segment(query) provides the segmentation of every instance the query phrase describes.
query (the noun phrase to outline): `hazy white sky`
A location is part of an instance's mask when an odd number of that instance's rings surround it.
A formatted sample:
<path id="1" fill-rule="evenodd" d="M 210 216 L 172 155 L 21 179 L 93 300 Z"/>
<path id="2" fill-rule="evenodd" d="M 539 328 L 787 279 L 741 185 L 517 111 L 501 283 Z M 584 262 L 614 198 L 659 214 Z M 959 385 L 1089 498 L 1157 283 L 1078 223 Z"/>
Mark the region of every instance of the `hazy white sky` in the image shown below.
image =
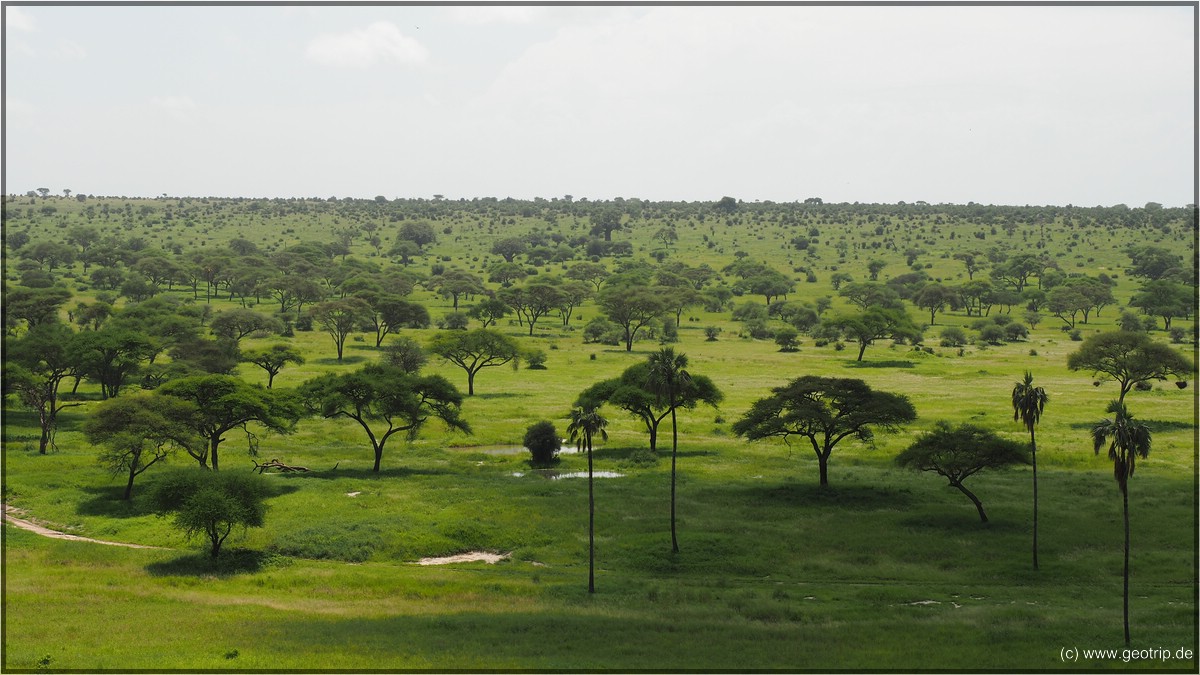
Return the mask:
<path id="1" fill-rule="evenodd" d="M 1184 205 L 1195 201 L 1194 7 L 717 7 L 213 6 L 129 7 L 6 5 L 6 193 L 36 189 L 130 196 L 369 197 L 637 197 L 653 200 L 799 200 L 817 195 L 826 201 L 1110 205 Z"/>

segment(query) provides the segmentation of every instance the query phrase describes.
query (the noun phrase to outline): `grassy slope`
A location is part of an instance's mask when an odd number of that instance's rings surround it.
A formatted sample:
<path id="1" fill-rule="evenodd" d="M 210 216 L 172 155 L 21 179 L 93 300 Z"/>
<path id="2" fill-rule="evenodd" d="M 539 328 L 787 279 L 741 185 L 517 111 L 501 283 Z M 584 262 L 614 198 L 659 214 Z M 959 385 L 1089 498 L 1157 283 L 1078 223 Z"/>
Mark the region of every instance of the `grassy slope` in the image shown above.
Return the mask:
<path id="1" fill-rule="evenodd" d="M 428 668 L 667 669 L 1058 668 L 1061 648 L 1120 647 L 1121 504 L 1107 459 L 1093 457 L 1086 433 L 1115 391 L 1063 366 L 1074 344 L 1048 318 L 1027 343 L 924 355 L 882 344 L 867 349 L 866 364 L 854 364 L 852 352 L 803 345 L 798 354 L 780 354 L 771 343 L 739 339 L 729 316 L 692 311 L 676 347 L 727 393 L 720 411 L 701 409 L 681 414 L 680 555 L 671 557 L 667 524 L 668 461 L 640 462 L 645 436 L 631 419 L 611 410 L 611 441 L 597 453 L 598 467 L 627 475 L 597 482 L 598 595 L 586 592 L 586 482 L 548 480 L 530 473 L 523 457 L 493 455 L 449 445 L 517 443 L 529 423 L 544 418 L 560 421 L 578 391 L 644 356 L 582 342 L 548 320 L 535 339 L 548 353 L 547 371 L 486 370 L 463 410 L 478 432 L 469 439 L 433 427 L 415 444 L 389 444 L 380 476 L 370 473 L 370 451 L 357 428 L 346 421 L 308 420 L 295 435 L 263 437 L 260 455 L 315 468 L 318 474 L 272 477 L 280 486 L 264 530 L 249 531 L 224 569 L 213 569 L 140 501 L 118 503 L 119 483 L 99 469 L 77 429 L 87 407 L 65 412 L 57 453 L 41 457 L 27 448 L 34 420 L 23 411 L 5 410 L 5 500 L 55 526 L 89 536 L 170 546 L 171 551 L 142 551 L 42 539 L 5 525 L 5 670 L 48 666 L 81 669 Z M 1135 647 L 1187 647 L 1196 642 L 1195 391 L 1164 383 L 1128 398 L 1131 411 L 1154 426 L 1154 451 L 1131 482 L 1133 537 L 1132 623 Z M 861 377 L 877 388 L 910 395 L 922 420 L 867 447 L 847 441 L 834 452 L 829 491 L 816 490 L 816 463 L 807 447 L 730 439 L 728 425 L 771 387 L 807 373 Z M 933 420 L 974 421 L 1020 439 L 1024 430 L 1012 422 L 1007 393 L 1027 367 L 1052 396 L 1038 433 L 1043 570 L 1029 567 L 1030 471 L 1021 469 L 971 478 L 993 521 L 981 526 L 970 503 L 935 477 L 899 471 L 889 459 Z M 282 371 L 276 386 L 293 386 L 313 374 L 374 358 L 370 342 L 350 343 L 349 364 L 336 366 L 327 335 L 297 333 L 310 363 Z M 478 548 L 513 552 L 507 562 L 432 569 L 408 564 L 421 557 Z M 233 437 L 222 447 L 227 468 L 248 464 Z M 1117 311 L 1110 307 L 1084 331 L 1110 329 Z M 430 367 L 466 387 L 462 372 L 434 361 Z M 801 285 L 798 297 L 830 293 L 827 284 Z M 723 326 L 720 342 L 704 342 L 701 326 Z M 769 231 L 750 251 L 779 250 Z M 583 457 L 566 456 L 561 470 L 584 469 Z M 1071 664 L 1086 669 L 1129 666 L 1108 661 Z M 937 323 L 966 325 L 968 318 L 950 312 Z M 246 379 L 266 381 L 259 370 L 244 366 Z M 1116 269 L 1120 255 L 1096 251 Z M 1123 280 L 1117 296 L 1127 298 L 1133 285 Z M 134 495 L 153 480 L 153 470 L 140 480 Z M 938 259 L 951 278 L 956 262 Z M 579 325 L 597 313 L 589 304 Z"/>

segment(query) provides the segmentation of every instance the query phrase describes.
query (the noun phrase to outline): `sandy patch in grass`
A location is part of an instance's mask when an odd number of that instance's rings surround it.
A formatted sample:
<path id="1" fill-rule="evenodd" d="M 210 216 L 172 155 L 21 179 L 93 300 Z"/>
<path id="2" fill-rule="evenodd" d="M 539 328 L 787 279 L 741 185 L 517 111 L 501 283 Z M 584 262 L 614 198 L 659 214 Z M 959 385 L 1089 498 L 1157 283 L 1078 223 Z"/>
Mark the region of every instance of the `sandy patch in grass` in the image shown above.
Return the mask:
<path id="1" fill-rule="evenodd" d="M 465 562 L 477 562 L 482 561 L 490 564 L 494 564 L 509 557 L 508 553 L 502 554 L 480 551 L 474 551 L 446 557 L 437 557 L 423 558 L 416 563 L 422 565 L 441 565 Z"/>

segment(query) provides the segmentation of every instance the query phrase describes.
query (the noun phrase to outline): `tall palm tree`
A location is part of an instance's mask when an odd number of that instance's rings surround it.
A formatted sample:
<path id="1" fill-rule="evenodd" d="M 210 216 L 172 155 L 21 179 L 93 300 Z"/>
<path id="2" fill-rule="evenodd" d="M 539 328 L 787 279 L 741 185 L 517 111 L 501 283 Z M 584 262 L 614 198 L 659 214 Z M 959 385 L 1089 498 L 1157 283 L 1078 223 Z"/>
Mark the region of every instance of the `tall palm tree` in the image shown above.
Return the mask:
<path id="1" fill-rule="evenodd" d="M 1025 371 L 1023 382 L 1018 382 L 1014 387 L 1011 395 L 1015 421 L 1022 421 L 1030 434 L 1033 480 L 1033 567 L 1038 570 L 1038 493 L 1035 426 L 1039 421 L 1048 398 L 1043 388 L 1033 386 L 1033 377 L 1030 371 Z"/>
<path id="2" fill-rule="evenodd" d="M 1108 456 L 1114 467 L 1114 476 L 1118 483 L 1123 498 L 1124 532 L 1124 564 L 1123 611 L 1125 644 L 1130 645 L 1129 614 L 1129 568 L 1130 540 L 1128 480 L 1134 473 L 1136 458 L 1147 458 L 1151 445 L 1151 432 L 1145 424 L 1134 420 L 1122 402 L 1112 401 L 1106 410 L 1114 415 L 1111 419 L 1106 418 L 1094 425 L 1091 431 L 1094 449 L 1097 454 L 1104 445 L 1108 444 Z"/>
<path id="3" fill-rule="evenodd" d="M 678 354 L 670 347 L 665 347 L 649 357 L 649 387 L 661 401 L 665 399 L 671 412 L 672 436 L 671 488 L 671 535 L 673 552 L 679 553 L 676 526 L 676 471 L 678 440 L 676 418 L 676 410 L 681 389 L 691 383 L 691 377 L 687 370 L 688 358 L 683 354 Z"/>
<path id="4" fill-rule="evenodd" d="M 606 427 L 609 421 L 600 415 L 596 408 L 577 408 L 572 409 L 569 415 L 570 420 L 567 430 L 569 440 L 576 444 L 577 449 L 586 449 L 588 462 L 589 526 L 589 569 L 588 592 L 594 594 L 594 502 L 592 440 L 598 433 L 603 440 L 607 440 Z"/>

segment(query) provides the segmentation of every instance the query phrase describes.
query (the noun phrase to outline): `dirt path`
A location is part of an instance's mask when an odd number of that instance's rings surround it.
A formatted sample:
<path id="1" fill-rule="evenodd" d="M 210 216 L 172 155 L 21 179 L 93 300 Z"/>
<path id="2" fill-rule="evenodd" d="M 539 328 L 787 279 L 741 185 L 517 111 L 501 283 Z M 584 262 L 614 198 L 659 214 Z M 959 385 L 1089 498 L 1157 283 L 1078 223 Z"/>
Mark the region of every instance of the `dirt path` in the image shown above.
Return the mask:
<path id="1" fill-rule="evenodd" d="M 159 547 L 117 542 L 104 541 L 65 533 L 40 526 L 30 521 L 19 518 L 14 515 L 24 513 L 19 510 L 6 504 L 4 508 L 4 520 L 20 528 L 46 537 L 58 539 L 87 542 L 106 545 L 145 549 L 160 549 L 164 547 Z"/>

